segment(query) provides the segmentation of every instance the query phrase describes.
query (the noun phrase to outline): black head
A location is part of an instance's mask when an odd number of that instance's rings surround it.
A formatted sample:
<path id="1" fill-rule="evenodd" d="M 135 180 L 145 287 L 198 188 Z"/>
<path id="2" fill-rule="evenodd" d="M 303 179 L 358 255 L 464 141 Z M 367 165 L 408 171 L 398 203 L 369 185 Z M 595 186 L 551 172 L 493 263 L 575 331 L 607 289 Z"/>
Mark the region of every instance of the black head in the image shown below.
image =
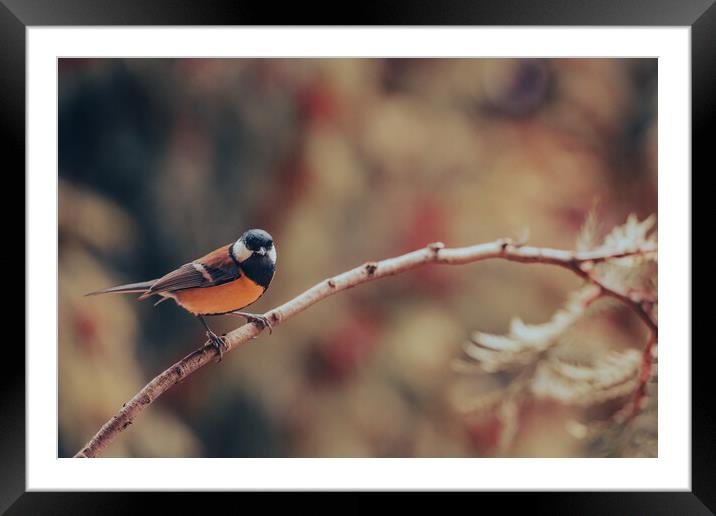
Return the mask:
<path id="1" fill-rule="evenodd" d="M 270 251 L 273 246 L 273 239 L 269 233 L 260 229 L 250 229 L 243 234 L 240 239 L 249 251 L 258 252 L 262 249 L 265 251 Z"/>

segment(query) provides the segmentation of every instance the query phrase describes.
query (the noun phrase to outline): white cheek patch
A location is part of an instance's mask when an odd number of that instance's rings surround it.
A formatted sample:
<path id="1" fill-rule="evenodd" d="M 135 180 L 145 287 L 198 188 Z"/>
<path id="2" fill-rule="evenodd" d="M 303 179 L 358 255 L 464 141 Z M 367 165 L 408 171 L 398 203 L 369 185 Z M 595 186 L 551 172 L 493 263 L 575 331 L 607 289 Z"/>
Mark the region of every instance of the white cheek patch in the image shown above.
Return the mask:
<path id="1" fill-rule="evenodd" d="M 252 253 L 245 245 L 243 241 L 237 241 L 233 246 L 233 251 L 234 255 L 239 262 L 242 262 L 248 259 L 252 254 Z"/>
<path id="2" fill-rule="evenodd" d="M 267 253 L 272 263 L 276 264 L 277 257 L 276 246 L 274 245 Z"/>

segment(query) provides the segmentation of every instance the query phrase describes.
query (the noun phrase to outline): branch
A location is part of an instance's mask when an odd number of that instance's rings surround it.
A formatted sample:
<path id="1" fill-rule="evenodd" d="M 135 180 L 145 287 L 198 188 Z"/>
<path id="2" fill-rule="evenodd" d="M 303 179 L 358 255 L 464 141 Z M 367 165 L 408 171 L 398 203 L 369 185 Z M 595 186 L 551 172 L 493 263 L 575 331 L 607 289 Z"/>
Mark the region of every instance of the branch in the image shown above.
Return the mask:
<path id="1" fill-rule="evenodd" d="M 582 267 L 612 259 L 656 252 L 656 246 L 651 244 L 630 251 L 610 252 L 602 249 L 595 251 L 581 252 L 526 246 L 514 243 L 506 238 L 494 242 L 459 248 L 448 249 L 441 243 L 433 243 L 424 248 L 396 257 L 377 262 L 369 262 L 343 273 L 320 282 L 293 299 L 264 314 L 275 327 L 331 295 L 367 282 L 402 273 L 427 264 L 442 264 L 459 265 L 491 259 L 501 259 L 524 263 L 539 263 L 555 265 L 568 269 L 589 280 L 594 281 Z M 170 388 L 217 357 L 219 352 L 207 342 L 205 345 L 174 364 L 152 380 L 117 412 L 74 457 L 96 457 L 149 405 Z M 247 323 L 227 334 L 225 353 L 257 337 L 264 330 L 254 323 Z M 638 313 L 644 309 L 628 297 L 599 284 L 603 292 L 624 301 Z M 656 323 L 647 318 L 649 327 Z"/>
<path id="2" fill-rule="evenodd" d="M 569 268 L 587 281 L 592 283 L 598 287 L 603 295 L 609 296 L 619 300 L 628 305 L 645 324 L 649 329 L 655 341 L 658 336 L 658 322 L 649 312 L 645 307 L 645 302 L 642 295 L 638 293 L 629 292 L 625 293 L 608 286 L 594 275 L 584 268 L 578 263 L 573 263 Z"/>
<path id="3" fill-rule="evenodd" d="M 632 420 L 635 417 L 641 412 L 644 407 L 645 399 L 647 396 L 647 384 L 651 378 L 654 361 L 654 354 L 657 344 L 657 339 L 655 334 L 651 334 L 649 338 L 645 349 L 642 355 L 642 361 L 638 381 L 638 386 L 634 395 L 632 410 L 630 416 Z"/>

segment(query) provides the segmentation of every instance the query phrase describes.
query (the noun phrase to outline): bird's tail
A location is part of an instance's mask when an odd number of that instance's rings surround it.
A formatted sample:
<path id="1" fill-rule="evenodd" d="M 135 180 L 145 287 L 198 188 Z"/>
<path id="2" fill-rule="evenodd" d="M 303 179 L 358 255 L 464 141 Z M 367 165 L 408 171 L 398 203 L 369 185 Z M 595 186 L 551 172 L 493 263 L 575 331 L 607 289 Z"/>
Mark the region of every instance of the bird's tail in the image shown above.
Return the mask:
<path id="1" fill-rule="evenodd" d="M 87 296 L 93 296 L 102 294 L 119 293 L 146 293 L 157 280 L 151 280 L 149 281 L 122 285 L 96 291 L 84 295 Z"/>

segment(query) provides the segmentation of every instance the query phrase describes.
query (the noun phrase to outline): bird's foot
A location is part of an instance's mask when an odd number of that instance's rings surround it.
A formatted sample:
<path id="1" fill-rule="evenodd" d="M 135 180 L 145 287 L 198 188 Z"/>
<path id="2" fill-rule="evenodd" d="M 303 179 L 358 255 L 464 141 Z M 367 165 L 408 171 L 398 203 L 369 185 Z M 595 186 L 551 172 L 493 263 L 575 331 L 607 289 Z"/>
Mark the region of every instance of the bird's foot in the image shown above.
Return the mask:
<path id="1" fill-rule="evenodd" d="M 228 350 L 228 345 L 224 336 L 220 337 L 211 331 L 207 331 L 206 333 L 212 346 L 217 350 L 219 357 L 219 362 L 221 362 L 223 358 L 223 353 Z"/>
<path id="2" fill-rule="evenodd" d="M 272 326 L 268 318 L 262 315 L 248 313 L 246 312 L 235 311 L 230 313 L 241 316 L 245 318 L 247 322 L 255 323 L 261 329 L 267 328 L 270 335 L 272 332 Z"/>

